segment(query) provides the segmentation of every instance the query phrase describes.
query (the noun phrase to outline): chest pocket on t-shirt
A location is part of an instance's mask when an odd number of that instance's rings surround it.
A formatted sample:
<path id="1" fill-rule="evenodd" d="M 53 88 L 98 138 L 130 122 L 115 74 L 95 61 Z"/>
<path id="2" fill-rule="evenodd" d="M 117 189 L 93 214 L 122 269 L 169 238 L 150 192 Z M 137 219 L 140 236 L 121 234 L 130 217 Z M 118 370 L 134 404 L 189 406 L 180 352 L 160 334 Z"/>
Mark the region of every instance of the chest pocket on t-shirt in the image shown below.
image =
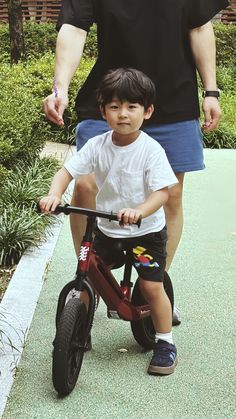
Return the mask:
<path id="1" fill-rule="evenodd" d="M 119 192 L 121 196 L 123 198 L 131 200 L 135 202 L 140 202 L 140 200 L 143 200 L 144 196 L 144 186 L 143 175 L 144 177 L 143 171 L 139 170 L 140 171 L 132 171 L 121 170 L 119 177 L 120 179 L 120 188 Z"/>

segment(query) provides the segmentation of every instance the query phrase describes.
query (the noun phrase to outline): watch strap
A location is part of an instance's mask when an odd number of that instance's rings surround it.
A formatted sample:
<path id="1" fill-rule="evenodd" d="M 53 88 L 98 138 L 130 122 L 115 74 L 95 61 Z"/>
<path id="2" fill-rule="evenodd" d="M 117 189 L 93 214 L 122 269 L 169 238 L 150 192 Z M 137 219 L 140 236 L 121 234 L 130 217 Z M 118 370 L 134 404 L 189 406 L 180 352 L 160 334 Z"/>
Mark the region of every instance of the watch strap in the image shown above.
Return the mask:
<path id="1" fill-rule="evenodd" d="M 202 92 L 202 96 L 203 98 L 208 97 L 214 97 L 219 98 L 220 96 L 220 92 L 219 90 L 211 91 L 205 90 Z"/>

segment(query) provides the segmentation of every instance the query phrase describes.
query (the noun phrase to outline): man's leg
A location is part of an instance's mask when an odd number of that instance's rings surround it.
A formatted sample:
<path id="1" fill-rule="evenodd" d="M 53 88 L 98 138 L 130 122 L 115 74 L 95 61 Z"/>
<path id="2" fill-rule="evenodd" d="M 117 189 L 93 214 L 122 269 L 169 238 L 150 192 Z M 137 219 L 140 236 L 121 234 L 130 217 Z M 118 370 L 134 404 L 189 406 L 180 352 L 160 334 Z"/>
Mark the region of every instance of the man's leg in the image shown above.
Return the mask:
<path id="1" fill-rule="evenodd" d="M 167 202 L 164 207 L 166 219 L 167 229 L 168 234 L 167 249 L 167 255 L 166 270 L 168 271 L 172 262 L 180 240 L 182 232 L 183 226 L 183 214 L 182 197 L 183 189 L 184 173 L 177 173 L 176 176 L 178 179 L 179 183 L 173 187 L 169 189 L 169 197 Z"/>
<path id="2" fill-rule="evenodd" d="M 169 190 L 169 198 L 164 208 L 165 212 L 167 228 L 168 236 L 167 246 L 166 248 L 167 252 L 166 269 L 168 271 L 172 262 L 180 240 L 182 232 L 183 226 L 183 214 L 182 197 L 183 189 L 184 173 L 177 173 L 176 176 L 178 179 L 179 183 L 175 186 Z M 174 305 L 173 315 L 173 319 L 172 324 L 175 326 L 179 325 L 181 322 L 179 310 Z"/>

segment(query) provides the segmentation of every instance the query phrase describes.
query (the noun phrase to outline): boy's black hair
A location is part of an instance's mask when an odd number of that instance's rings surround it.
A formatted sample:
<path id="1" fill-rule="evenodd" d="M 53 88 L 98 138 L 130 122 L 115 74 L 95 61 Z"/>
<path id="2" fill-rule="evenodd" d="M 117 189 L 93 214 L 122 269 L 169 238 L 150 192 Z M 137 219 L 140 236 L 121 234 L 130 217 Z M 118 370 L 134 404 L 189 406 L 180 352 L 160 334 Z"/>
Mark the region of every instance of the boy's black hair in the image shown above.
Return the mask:
<path id="1" fill-rule="evenodd" d="M 104 108 L 106 104 L 110 103 L 115 98 L 122 102 L 127 101 L 131 103 L 138 103 L 143 106 L 145 110 L 151 105 L 155 102 L 156 91 L 155 86 L 151 79 L 146 75 L 142 72 L 138 70 L 130 68 L 119 68 L 117 69 L 108 71 L 103 78 L 97 90 L 97 97 L 99 104 Z"/>

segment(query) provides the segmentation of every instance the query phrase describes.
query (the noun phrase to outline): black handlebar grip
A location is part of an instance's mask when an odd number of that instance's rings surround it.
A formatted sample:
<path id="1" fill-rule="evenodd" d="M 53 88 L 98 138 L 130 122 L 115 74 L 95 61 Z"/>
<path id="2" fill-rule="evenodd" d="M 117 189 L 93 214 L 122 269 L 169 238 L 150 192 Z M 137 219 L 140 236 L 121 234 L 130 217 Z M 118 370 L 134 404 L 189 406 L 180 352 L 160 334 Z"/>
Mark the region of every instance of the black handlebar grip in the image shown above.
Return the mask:
<path id="1" fill-rule="evenodd" d="M 135 223 L 138 227 L 139 228 L 140 228 L 142 220 L 142 216 L 141 215 L 136 223 Z"/>

